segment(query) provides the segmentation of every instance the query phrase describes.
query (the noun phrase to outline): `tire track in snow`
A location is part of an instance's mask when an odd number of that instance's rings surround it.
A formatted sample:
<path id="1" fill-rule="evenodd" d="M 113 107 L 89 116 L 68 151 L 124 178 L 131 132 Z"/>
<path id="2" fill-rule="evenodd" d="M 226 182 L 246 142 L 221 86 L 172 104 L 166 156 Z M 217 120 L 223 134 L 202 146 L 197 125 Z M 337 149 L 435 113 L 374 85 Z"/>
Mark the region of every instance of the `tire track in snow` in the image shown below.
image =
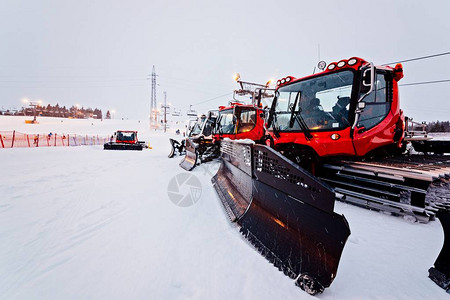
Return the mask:
<path id="1" fill-rule="evenodd" d="M 25 228 L 21 228 L 23 232 L 28 228 L 36 233 L 31 241 L 25 242 L 19 250 L 9 254 L 10 259 L 8 277 L 0 281 L 0 290 L 4 297 L 9 297 L 20 294 L 21 287 L 29 286 L 42 277 L 67 263 L 72 259 L 71 250 L 81 246 L 87 241 L 95 237 L 106 227 L 126 211 L 126 207 L 122 201 L 113 200 L 95 199 L 96 175 L 97 168 L 90 168 L 91 174 L 84 172 L 78 172 L 70 181 L 63 177 L 56 178 L 52 183 L 59 182 L 59 190 L 54 191 L 55 194 L 69 195 L 64 197 L 50 197 L 44 198 L 47 205 L 51 205 L 49 210 L 53 212 L 44 219 L 29 225 Z M 36 178 L 33 183 L 40 183 L 46 181 Z M 82 193 L 78 192 L 81 188 Z"/>

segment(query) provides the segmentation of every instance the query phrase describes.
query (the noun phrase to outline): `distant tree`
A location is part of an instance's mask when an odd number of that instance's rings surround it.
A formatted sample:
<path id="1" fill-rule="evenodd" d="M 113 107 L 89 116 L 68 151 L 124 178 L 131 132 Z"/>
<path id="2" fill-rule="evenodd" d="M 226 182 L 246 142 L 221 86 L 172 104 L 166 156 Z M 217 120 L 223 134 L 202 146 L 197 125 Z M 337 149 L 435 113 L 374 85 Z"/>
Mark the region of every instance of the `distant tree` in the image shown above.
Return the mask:
<path id="1" fill-rule="evenodd" d="M 68 109 L 65 105 L 60 107 L 58 103 L 54 106 L 50 104 L 44 106 L 37 106 L 35 109 L 37 117 L 38 116 L 63 117 L 63 118 L 72 117 L 81 119 L 90 118 L 95 118 L 102 119 L 103 117 L 101 109 L 95 108 L 93 109 L 89 107 L 85 109 L 84 107 L 78 108 L 76 106 L 72 106 Z M 34 116 L 34 109 L 30 107 L 24 107 L 18 110 L 15 109 L 11 111 L 9 110 L 4 111 L 0 111 L 0 115 L 9 115 Z M 109 118 L 111 118 L 110 112 L 108 112 L 107 115 L 109 114 Z"/>
<path id="2" fill-rule="evenodd" d="M 105 120 L 106 119 L 111 119 L 111 115 L 109 109 L 106 114 Z"/>
<path id="3" fill-rule="evenodd" d="M 438 121 L 434 122 L 434 121 L 427 124 L 427 130 L 430 132 L 450 132 L 450 121 Z"/>
<path id="4" fill-rule="evenodd" d="M 93 112 L 94 118 L 99 119 L 103 118 L 102 117 L 102 113 L 101 110 L 100 110 L 96 108 Z"/>

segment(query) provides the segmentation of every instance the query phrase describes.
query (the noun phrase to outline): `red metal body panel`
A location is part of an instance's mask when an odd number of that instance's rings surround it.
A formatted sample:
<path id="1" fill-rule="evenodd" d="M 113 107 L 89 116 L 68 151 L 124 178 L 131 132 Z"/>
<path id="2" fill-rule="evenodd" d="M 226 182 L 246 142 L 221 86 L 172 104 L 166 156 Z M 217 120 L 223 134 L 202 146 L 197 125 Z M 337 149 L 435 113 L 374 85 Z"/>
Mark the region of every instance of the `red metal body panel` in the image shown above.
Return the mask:
<path id="1" fill-rule="evenodd" d="M 286 144 L 294 144 L 307 146 L 313 149 L 320 157 L 333 156 L 363 156 L 375 149 L 385 146 L 390 145 L 394 143 L 395 129 L 404 127 L 404 117 L 399 102 L 397 81 L 403 77 L 403 72 L 401 65 L 397 65 L 395 69 L 391 67 L 378 67 L 381 69 L 395 72 L 399 71 L 398 77 L 396 73 L 393 80 L 393 95 L 390 110 L 386 117 L 378 124 L 366 131 L 362 130 L 363 128 L 355 128 L 352 136 L 350 127 L 337 131 L 311 131 L 312 139 L 308 140 L 303 132 L 279 132 L 279 138 L 270 129 L 269 133 L 273 140 L 275 150 L 282 147 Z M 295 78 L 291 76 L 286 77 L 278 82 L 277 90 L 284 86 L 293 84 L 300 81 L 345 69 L 361 70 L 359 69 L 368 62 L 360 58 L 354 57 L 347 60 L 343 60 L 339 62 L 330 63 L 325 71 L 312 75 L 301 78 Z M 341 137 L 334 141 L 330 136 L 337 133 Z M 355 58 L 357 62 L 351 66 L 347 62 Z M 337 67 L 340 62 L 344 62 L 344 67 Z M 401 139 L 396 145 L 401 146 Z M 336 66 L 330 70 L 330 65 Z"/>
<path id="2" fill-rule="evenodd" d="M 264 111 L 262 108 L 256 107 L 252 105 L 244 105 L 237 103 L 232 103 L 232 106 L 226 107 L 222 107 L 224 106 L 219 107 L 219 112 L 225 110 L 237 108 L 238 110 L 247 109 L 252 109 L 256 110 L 256 123 L 254 128 L 247 132 L 237 133 L 237 129 L 239 125 L 239 119 L 236 124 L 234 134 L 220 134 L 216 132 L 213 136 L 213 140 L 218 141 L 227 138 L 234 140 L 241 139 L 249 139 L 255 141 L 261 140 L 265 134 L 264 125 L 265 120 L 264 117 Z"/>
<path id="3" fill-rule="evenodd" d="M 327 132 L 311 132 L 313 139 L 307 140 L 302 132 L 289 133 L 285 132 L 280 132 L 280 137 L 278 138 L 272 136 L 274 140 L 274 148 L 277 149 L 284 144 L 293 143 L 308 146 L 315 150 L 318 155 L 322 157 L 328 156 L 349 155 L 353 156 L 355 154 L 350 135 L 350 129 L 349 127 L 339 131 Z M 341 137 L 337 140 L 332 140 L 331 135 L 337 133 Z"/>

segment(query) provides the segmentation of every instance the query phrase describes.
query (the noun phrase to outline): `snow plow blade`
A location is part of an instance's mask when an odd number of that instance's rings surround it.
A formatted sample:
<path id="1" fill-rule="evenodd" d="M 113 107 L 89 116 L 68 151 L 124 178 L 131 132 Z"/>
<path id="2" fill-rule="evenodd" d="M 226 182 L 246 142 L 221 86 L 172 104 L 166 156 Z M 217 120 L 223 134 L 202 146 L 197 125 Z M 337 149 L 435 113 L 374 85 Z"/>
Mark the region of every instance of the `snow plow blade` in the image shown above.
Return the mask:
<path id="1" fill-rule="evenodd" d="M 187 171 L 191 171 L 196 166 L 198 158 L 198 149 L 197 151 L 198 145 L 190 138 L 186 138 L 185 143 L 185 150 L 186 154 L 182 161 L 181 161 L 179 165 L 184 169 Z"/>
<path id="2" fill-rule="evenodd" d="M 119 143 L 109 142 L 104 144 L 104 150 L 135 150 L 139 151 L 143 150 L 143 144 L 138 144 L 140 143 L 135 144 Z"/>
<path id="3" fill-rule="evenodd" d="M 222 162 L 217 174 L 212 179 L 213 185 L 231 220 L 239 225 L 241 233 L 247 238 L 262 255 L 286 275 L 295 280 L 296 284 L 310 294 L 322 293 L 325 287 L 329 287 L 335 277 L 342 252 L 350 231 L 348 224 L 344 216 L 334 213 L 335 194 L 331 188 L 269 147 L 234 141 L 223 141 L 221 145 Z"/>
<path id="4" fill-rule="evenodd" d="M 180 155 L 184 154 L 185 149 L 184 142 L 185 144 L 184 139 L 181 143 L 174 139 L 170 138 L 169 139 L 171 146 L 171 150 L 168 156 L 170 158 L 174 157 L 176 154 Z"/>
<path id="5" fill-rule="evenodd" d="M 439 255 L 434 264 L 434 267 L 429 268 L 429 278 L 435 282 L 439 286 L 445 290 L 450 294 L 450 210 L 446 209 L 438 212 L 436 216 L 440 221 L 442 225 L 444 232 L 444 243 L 441 251 Z"/>

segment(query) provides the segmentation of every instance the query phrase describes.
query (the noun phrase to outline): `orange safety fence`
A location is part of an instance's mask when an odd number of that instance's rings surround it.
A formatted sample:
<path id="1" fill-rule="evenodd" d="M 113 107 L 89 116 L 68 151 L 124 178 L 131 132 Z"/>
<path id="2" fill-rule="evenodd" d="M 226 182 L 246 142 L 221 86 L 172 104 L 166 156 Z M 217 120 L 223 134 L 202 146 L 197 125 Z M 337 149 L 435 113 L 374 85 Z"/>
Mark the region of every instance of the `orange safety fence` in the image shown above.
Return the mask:
<path id="1" fill-rule="evenodd" d="M 94 145 L 102 145 L 109 141 L 109 137 L 104 136 L 92 135 L 63 134 L 27 134 L 14 131 L 0 131 L 0 148 L 30 147 L 44 147 L 67 146 Z"/>

